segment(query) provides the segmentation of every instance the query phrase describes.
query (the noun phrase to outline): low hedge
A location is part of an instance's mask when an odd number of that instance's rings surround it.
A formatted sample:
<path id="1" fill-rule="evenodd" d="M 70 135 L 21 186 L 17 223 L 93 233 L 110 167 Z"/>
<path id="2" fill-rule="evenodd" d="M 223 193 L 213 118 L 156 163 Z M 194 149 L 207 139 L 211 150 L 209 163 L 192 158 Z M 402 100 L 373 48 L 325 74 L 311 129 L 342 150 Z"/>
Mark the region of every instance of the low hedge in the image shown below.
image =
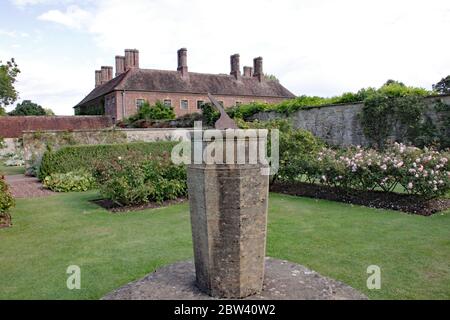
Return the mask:
<path id="1" fill-rule="evenodd" d="M 74 172 L 82 170 L 93 173 L 98 163 L 110 162 L 114 159 L 122 158 L 139 159 L 148 159 L 157 158 L 164 154 L 170 154 L 172 149 L 178 142 L 161 141 L 163 142 L 156 142 L 144 143 L 144 142 L 124 144 L 100 145 L 90 145 L 68 146 L 55 151 L 49 150 L 44 153 L 37 177 L 41 180 L 55 173 L 65 173 Z"/>

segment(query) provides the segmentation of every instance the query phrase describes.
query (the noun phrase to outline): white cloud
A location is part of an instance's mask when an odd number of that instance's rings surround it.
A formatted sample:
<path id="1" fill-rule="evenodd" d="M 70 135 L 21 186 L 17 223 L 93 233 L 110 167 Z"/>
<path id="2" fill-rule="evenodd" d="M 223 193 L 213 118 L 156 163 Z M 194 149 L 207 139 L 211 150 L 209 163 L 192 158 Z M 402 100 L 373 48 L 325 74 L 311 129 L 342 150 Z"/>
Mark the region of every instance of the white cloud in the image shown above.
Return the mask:
<path id="1" fill-rule="evenodd" d="M 91 61 L 98 61 L 98 65 L 86 66 L 80 69 L 61 62 L 58 67 L 48 68 L 45 74 L 54 79 L 62 76 L 60 68 L 72 74 L 73 79 L 66 83 L 41 81 L 30 92 L 45 90 L 44 85 L 49 85 L 57 94 L 66 95 L 69 88 L 79 92 L 78 98 L 63 99 L 53 93 L 53 98 L 47 98 L 51 107 L 52 101 L 61 101 L 67 111 L 72 109 L 70 103 L 81 99 L 91 89 L 93 81 L 93 70 L 103 64 L 114 65 L 114 55 L 122 53 L 124 48 L 139 48 L 141 53 L 141 66 L 149 68 L 176 69 L 176 50 L 181 47 L 188 47 L 188 62 L 190 71 L 218 73 L 229 73 L 229 55 L 240 52 L 242 65 L 251 65 L 253 57 L 263 55 L 265 72 L 277 75 L 286 87 L 295 93 L 328 96 L 369 86 L 379 86 L 389 78 L 398 79 L 408 84 L 431 88 L 431 84 L 450 73 L 450 42 L 445 40 L 446 30 L 450 30 L 450 2 L 446 0 L 400 0 L 396 1 L 384 0 L 363 1 L 355 0 L 271 0 L 223 1 L 201 0 L 184 1 L 180 0 L 103 0 L 93 1 L 87 0 L 74 2 L 69 0 L 13 0 L 18 4 L 24 5 L 57 3 L 69 5 L 66 9 L 55 8 L 40 15 L 38 19 L 59 24 L 89 36 L 99 49 L 91 57 Z M 24 90 L 31 83 L 23 80 Z M 75 46 L 84 47 L 86 43 L 74 43 Z"/>
<path id="2" fill-rule="evenodd" d="M 1 36 L 5 36 L 11 38 L 17 38 L 21 37 L 24 38 L 29 37 L 29 34 L 25 32 L 23 32 L 0 29 L 0 34 Z"/>
<path id="3" fill-rule="evenodd" d="M 64 26 L 75 29 L 81 29 L 89 22 L 92 17 L 91 13 L 82 9 L 77 6 L 69 6 L 65 12 L 58 10 L 51 10 L 46 12 L 42 14 L 38 17 L 39 20 L 48 21 L 64 25 Z"/>

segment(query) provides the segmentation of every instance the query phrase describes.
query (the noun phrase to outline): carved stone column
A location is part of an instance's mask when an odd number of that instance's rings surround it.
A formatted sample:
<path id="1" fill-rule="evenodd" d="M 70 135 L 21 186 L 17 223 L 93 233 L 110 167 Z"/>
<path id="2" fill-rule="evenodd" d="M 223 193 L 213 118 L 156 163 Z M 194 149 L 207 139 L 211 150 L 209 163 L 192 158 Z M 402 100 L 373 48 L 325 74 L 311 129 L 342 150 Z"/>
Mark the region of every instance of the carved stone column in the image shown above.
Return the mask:
<path id="1" fill-rule="evenodd" d="M 266 242 L 269 180 L 269 176 L 263 174 L 264 165 L 260 163 L 254 164 L 239 164 L 236 157 L 233 164 L 192 164 L 188 166 L 188 181 L 197 284 L 200 289 L 213 297 L 224 298 L 244 298 L 261 292 L 263 288 Z M 247 161 L 249 152 L 258 152 L 253 148 L 249 147 L 249 143 L 263 140 L 265 146 L 266 136 L 262 137 L 247 139 L 246 145 Z M 203 142 L 203 151 L 208 146 L 209 142 Z M 237 138 L 234 143 L 235 148 L 239 140 Z"/>

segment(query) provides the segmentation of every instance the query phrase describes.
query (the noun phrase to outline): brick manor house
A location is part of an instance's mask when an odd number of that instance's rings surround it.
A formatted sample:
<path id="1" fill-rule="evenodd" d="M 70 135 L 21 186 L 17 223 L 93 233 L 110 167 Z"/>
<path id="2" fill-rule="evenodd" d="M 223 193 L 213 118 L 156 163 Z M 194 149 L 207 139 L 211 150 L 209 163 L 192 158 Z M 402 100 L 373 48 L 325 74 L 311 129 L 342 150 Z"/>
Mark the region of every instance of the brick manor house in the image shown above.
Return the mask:
<path id="1" fill-rule="evenodd" d="M 143 69 L 139 68 L 139 50 L 125 50 L 125 56 L 116 56 L 116 73 L 113 79 L 113 67 L 103 66 L 101 70 L 95 71 L 95 87 L 75 108 L 76 115 L 95 115 L 104 114 L 120 120 L 135 114 L 139 107 L 146 101 L 152 104 L 159 100 L 165 105 L 173 107 L 177 117 L 189 113 L 198 112 L 203 103 L 209 101 L 207 97 L 208 92 L 212 94 L 226 107 L 255 102 L 276 103 L 296 97 L 277 81 L 267 79 L 263 72 L 263 61 L 261 57 L 255 58 L 253 67 L 244 67 L 242 75 L 240 68 L 240 58 L 238 54 L 231 56 L 231 74 L 212 74 L 189 72 L 187 61 L 187 50 L 183 48 L 178 51 L 178 71 L 165 70 Z"/>

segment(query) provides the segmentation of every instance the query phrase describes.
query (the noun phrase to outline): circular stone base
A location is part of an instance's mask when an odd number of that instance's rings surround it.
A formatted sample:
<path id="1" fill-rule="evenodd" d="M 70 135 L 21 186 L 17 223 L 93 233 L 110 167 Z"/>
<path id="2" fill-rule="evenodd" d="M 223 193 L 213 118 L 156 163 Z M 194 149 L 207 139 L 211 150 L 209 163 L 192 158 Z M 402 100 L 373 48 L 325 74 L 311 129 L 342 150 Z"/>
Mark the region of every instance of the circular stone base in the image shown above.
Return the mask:
<path id="1" fill-rule="evenodd" d="M 266 258 L 266 270 L 264 288 L 261 294 L 249 297 L 243 300 L 365 300 L 368 298 L 354 289 L 340 282 L 322 276 L 300 265 L 270 258 Z M 127 285 L 105 296 L 102 300 L 218 300 L 201 292 L 195 285 L 196 280 L 194 263 L 192 261 L 176 263 L 162 268 L 142 279 Z"/>

